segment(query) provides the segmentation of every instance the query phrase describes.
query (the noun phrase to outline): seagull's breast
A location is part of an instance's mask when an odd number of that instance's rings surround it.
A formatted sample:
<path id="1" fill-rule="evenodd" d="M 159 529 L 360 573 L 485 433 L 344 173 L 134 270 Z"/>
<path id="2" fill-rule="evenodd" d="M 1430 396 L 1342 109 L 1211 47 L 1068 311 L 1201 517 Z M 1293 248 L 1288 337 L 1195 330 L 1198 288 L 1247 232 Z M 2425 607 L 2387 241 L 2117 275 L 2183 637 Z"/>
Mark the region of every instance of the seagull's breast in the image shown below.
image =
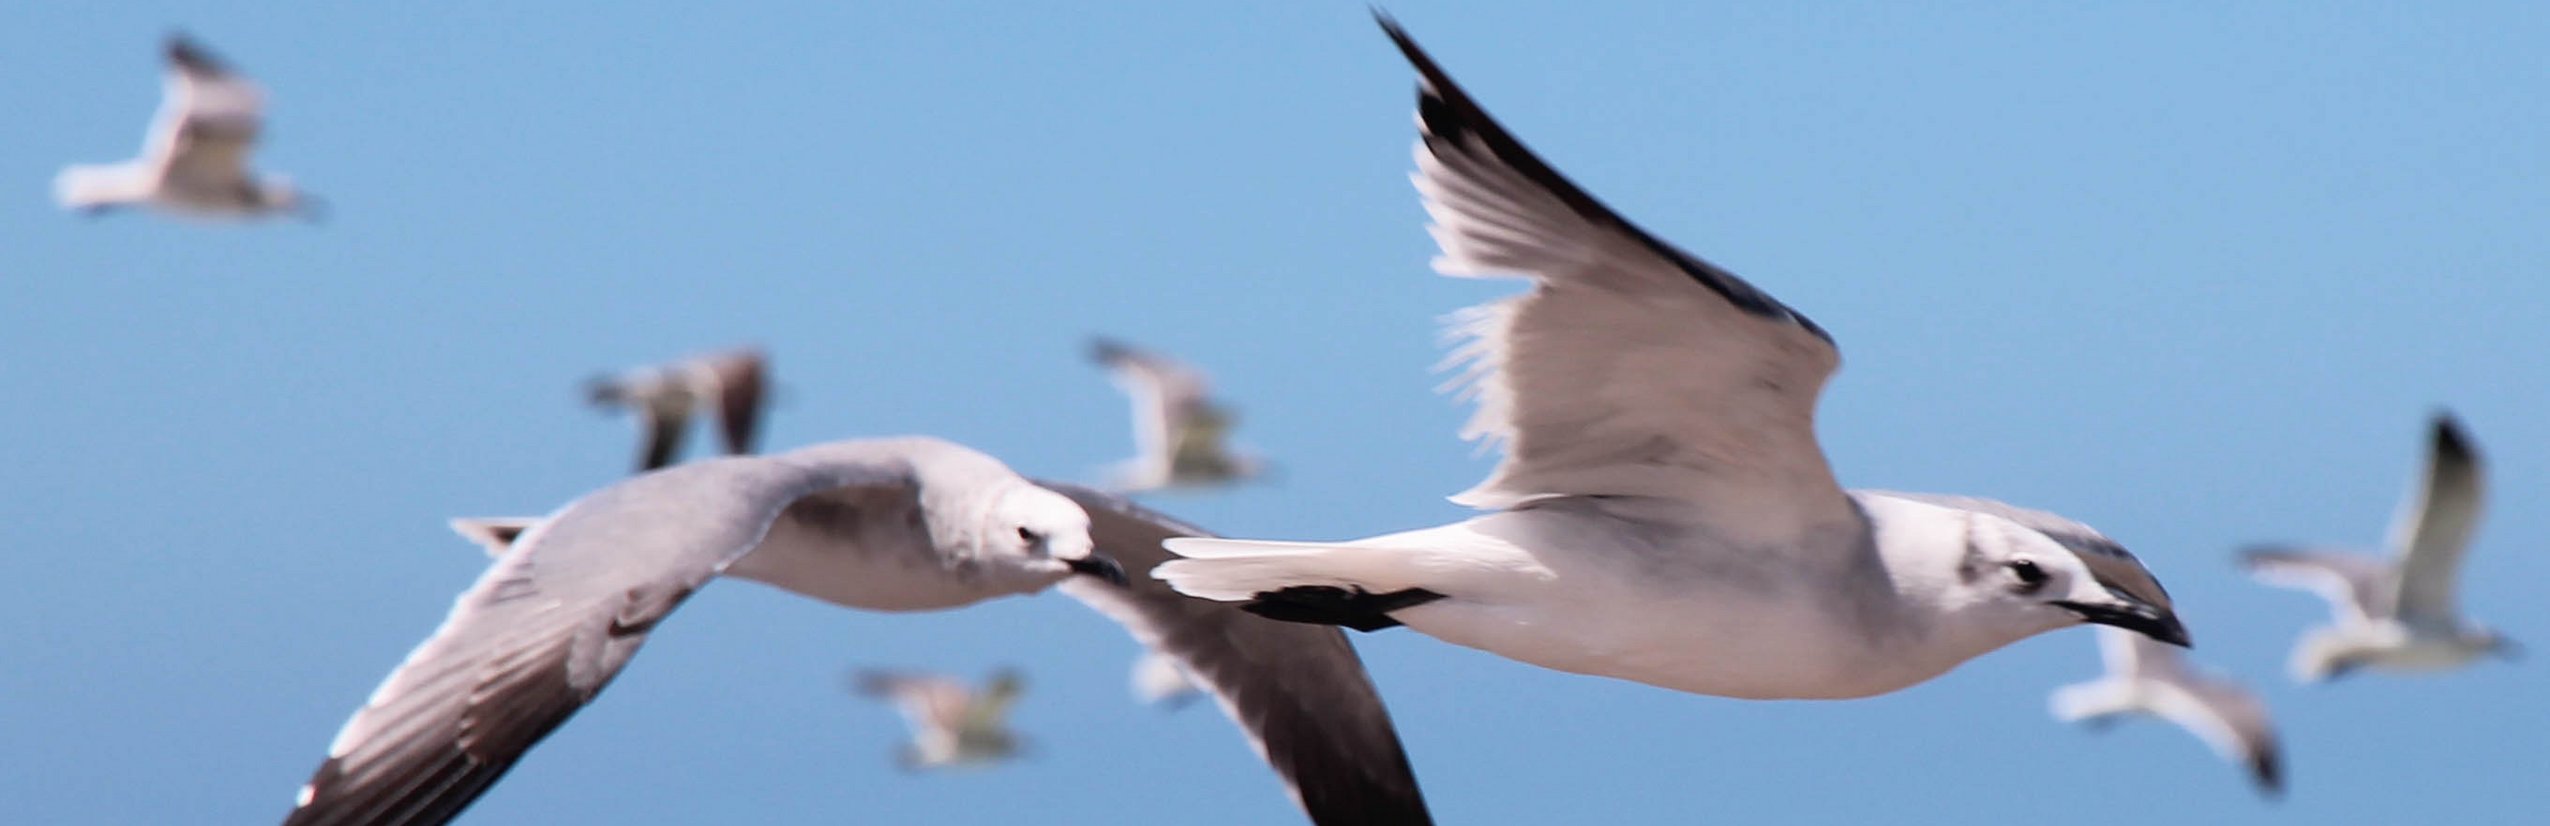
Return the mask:
<path id="1" fill-rule="evenodd" d="M 1550 668 L 1620 678 L 1693 693 L 1753 699 L 1858 697 L 1893 691 L 1945 670 L 1902 669 L 1879 655 L 1887 640 L 1871 624 L 1888 606 L 1862 604 L 1892 591 L 1868 587 L 1857 572 L 1818 570 L 1787 549 L 1737 546 L 1700 531 L 1628 526 L 1585 512 L 1527 510 L 1472 520 L 1476 532 L 1512 540 L 1506 550 L 1530 561 L 1478 571 L 1506 571 L 1467 583 L 1445 583 L 1447 598 L 1392 614 L 1410 628 L 1442 639 Z"/>
<path id="2" fill-rule="evenodd" d="M 1040 590 L 1067 575 L 1058 565 L 1052 572 L 1028 571 L 940 548 L 908 513 L 840 507 L 812 498 L 798 502 L 777 520 L 756 548 L 729 566 L 725 573 L 845 607 L 881 611 L 925 611 L 959 607 L 995 597 Z"/>

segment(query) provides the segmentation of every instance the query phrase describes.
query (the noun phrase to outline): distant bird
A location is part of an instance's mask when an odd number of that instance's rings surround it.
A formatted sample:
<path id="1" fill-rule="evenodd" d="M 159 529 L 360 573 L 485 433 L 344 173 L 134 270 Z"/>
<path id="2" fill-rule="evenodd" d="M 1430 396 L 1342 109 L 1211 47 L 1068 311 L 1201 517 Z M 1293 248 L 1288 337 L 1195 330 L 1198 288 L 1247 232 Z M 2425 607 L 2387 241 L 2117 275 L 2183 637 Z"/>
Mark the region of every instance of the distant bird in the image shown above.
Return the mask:
<path id="1" fill-rule="evenodd" d="M 642 432 L 638 470 L 653 470 L 673 463 L 679 455 L 693 412 L 705 408 L 715 411 L 726 451 L 731 454 L 749 454 L 754 450 L 765 403 L 767 360 L 758 349 L 745 348 L 691 357 L 666 364 L 643 367 L 613 376 L 596 377 L 587 383 L 588 400 L 597 407 L 630 409 L 638 415 Z"/>
<path id="2" fill-rule="evenodd" d="M 845 607 L 893 611 L 945 609 L 1055 585 L 1122 624 L 1140 643 L 1175 657 L 1204 680 L 1317 823 L 1426 822 L 1426 808 L 1386 711 L 1351 647 L 1337 631 L 1265 620 L 1222 605 L 1184 598 L 1153 581 L 1124 582 L 1119 561 L 1148 567 L 1168 558 L 1161 541 L 1202 531 L 1095 490 L 1023 479 L 989 456 L 941 440 L 911 437 L 829 443 L 778 455 L 709 459 L 630 477 L 579 498 L 549 516 L 452 520 L 453 529 L 487 549 L 496 561 L 458 601 L 440 629 L 402 663 L 337 735 L 286 824 L 443 824 L 460 813 L 542 738 L 597 696 L 680 600 L 722 574 L 754 580 Z"/>
<path id="3" fill-rule="evenodd" d="M 907 770 L 978 767 L 1004 762 L 1019 753 L 1022 740 L 1006 726 L 1007 711 L 1023 691 L 1023 680 L 1015 669 L 1005 669 L 994 674 L 980 693 L 960 680 L 943 675 L 864 671 L 855 677 L 855 686 L 861 694 L 891 702 L 911 727 L 912 739 L 897 751 L 897 764 Z"/>
<path id="4" fill-rule="evenodd" d="M 187 216 L 241 218 L 283 214 L 316 219 L 318 203 L 281 175 L 253 175 L 247 163 L 262 130 L 262 91 L 182 33 L 169 36 L 165 46 L 167 64 L 162 103 L 146 136 L 141 156 L 123 163 L 67 166 L 55 179 L 55 197 L 64 208 L 94 215 L 120 207 L 147 206 Z"/>
<path id="5" fill-rule="evenodd" d="M 2387 561 L 2318 549 L 2283 545 L 2258 545 L 2242 552 L 2243 565 L 2262 583 L 2317 592 L 2333 606 L 2333 624 L 2315 629 L 2299 641 L 2290 664 L 2295 678 L 2308 682 L 2323 681 L 2365 667 L 2394 672 L 2434 671 L 2461 667 L 2485 655 L 2516 657 L 2521 649 L 2510 639 L 2460 616 L 2456 596 L 2460 568 L 2483 508 L 2485 493 L 2481 457 L 2460 423 L 2447 411 L 2432 417 L 2430 446 L 2419 486 L 2411 490 L 2393 519 L 2388 544 L 2393 558 Z"/>
<path id="6" fill-rule="evenodd" d="M 2114 625 L 2182 646 L 2188 639 L 2164 589 L 2132 555 L 2097 531 L 2058 516 L 1967 497 L 1843 490 L 1816 442 L 1812 418 L 1818 392 L 1839 361 L 1832 339 L 1817 325 L 1748 283 L 1641 230 L 1556 172 L 1493 120 L 1386 16 L 1381 24 L 1420 73 L 1415 181 L 1442 252 L 1433 265 L 1447 276 L 1524 275 L 1531 291 L 1468 311 L 1459 323 L 1479 411 L 1466 433 L 1504 441 L 1507 454 L 1488 479 L 1453 500 L 1492 513 L 1445 526 L 1340 542 L 1277 542 L 1195 538 L 1170 540 L 1174 559 L 1154 572 L 1187 595 L 1242 603 L 1264 616 L 1371 630 L 1404 624 L 1430 636 L 1556 670 L 1620 678 L 1687 692 L 1746 698 L 1852 698 L 1894 692 L 2028 636 L 2087 622 Z"/>
<path id="7" fill-rule="evenodd" d="M 1191 365 L 1107 338 L 1096 338 L 1091 343 L 1091 358 L 1109 369 L 1112 379 L 1131 397 L 1137 455 L 1119 465 L 1113 485 L 1122 492 L 1226 486 L 1260 475 L 1263 463 L 1258 457 L 1235 451 L 1225 442 L 1238 417 L 1232 410 L 1212 398 L 1208 377 Z"/>
<path id="8" fill-rule="evenodd" d="M 1130 680 L 1133 692 L 1138 699 L 1145 703 L 1172 709 L 1180 708 L 1203 693 L 1176 658 L 1159 652 L 1148 652 L 1136 660 L 1131 670 Z"/>
<path id="9" fill-rule="evenodd" d="M 2146 714 L 2170 721 L 2200 737 L 2222 757 L 2247 767 L 2258 790 L 2269 796 L 2281 796 L 2283 784 L 2279 743 L 2266 708 L 2253 692 L 2232 681 L 2211 677 L 2189 666 L 2178 650 L 2135 633 L 2101 627 L 2097 632 L 2107 674 L 2098 680 L 2059 687 L 2050 697 L 2051 712 L 2060 720 L 2104 725 L 2123 715 Z"/>

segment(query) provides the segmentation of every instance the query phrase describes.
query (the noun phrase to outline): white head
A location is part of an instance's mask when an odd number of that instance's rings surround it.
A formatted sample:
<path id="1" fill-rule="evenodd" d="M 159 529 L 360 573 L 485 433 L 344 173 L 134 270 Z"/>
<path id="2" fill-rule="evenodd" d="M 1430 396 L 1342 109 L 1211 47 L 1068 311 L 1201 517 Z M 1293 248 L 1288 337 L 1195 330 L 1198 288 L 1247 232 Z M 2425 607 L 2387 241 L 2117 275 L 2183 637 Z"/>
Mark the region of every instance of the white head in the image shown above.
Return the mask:
<path id="1" fill-rule="evenodd" d="M 1099 577 L 1122 586 L 1126 581 L 1122 568 L 1111 558 L 1096 552 L 1090 533 L 1090 518 L 1078 504 L 1062 494 L 1023 480 L 1000 493 L 973 527 L 972 545 L 981 559 L 1019 562 L 1026 571 L 1039 574 L 1083 574 Z"/>
<path id="2" fill-rule="evenodd" d="M 1882 496 L 1861 497 L 1877 529 L 1879 550 L 1899 579 L 1926 593 L 1935 608 L 1950 617 L 1938 632 L 1963 638 L 1978 654 L 2039 633 L 2085 623 L 2105 624 L 2140 633 L 2162 642 L 2184 646 L 2190 641 L 2164 590 L 2129 553 L 2093 533 L 2055 535 L 1994 513 Z"/>

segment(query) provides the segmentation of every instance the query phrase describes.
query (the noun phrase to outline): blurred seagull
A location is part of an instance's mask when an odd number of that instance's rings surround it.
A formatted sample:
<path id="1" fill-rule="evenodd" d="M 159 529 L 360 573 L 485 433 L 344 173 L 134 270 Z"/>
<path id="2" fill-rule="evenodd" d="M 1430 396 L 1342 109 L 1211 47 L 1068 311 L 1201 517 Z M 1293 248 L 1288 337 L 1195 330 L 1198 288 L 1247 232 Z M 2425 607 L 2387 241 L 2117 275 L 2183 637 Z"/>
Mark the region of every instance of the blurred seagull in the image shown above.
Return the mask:
<path id="1" fill-rule="evenodd" d="M 614 376 L 598 377 L 587 382 L 588 400 L 598 407 L 631 409 L 638 415 L 642 433 L 638 471 L 653 470 L 670 464 L 678 457 L 693 411 L 711 407 L 717 416 L 725 448 L 730 455 L 752 453 L 765 403 L 767 360 L 758 349 L 745 348 L 696 356 L 666 364 L 643 367 Z"/>
<path id="2" fill-rule="evenodd" d="M 2060 720 L 2102 726 L 2125 714 L 2147 714 L 2170 721 L 2200 737 L 2221 756 L 2246 766 L 2258 790 L 2271 797 L 2283 793 L 2279 742 L 2264 704 L 2253 693 L 2235 682 L 2213 678 L 2190 667 L 2178 650 L 2138 634 L 2110 628 L 2097 629 L 2107 675 L 2097 680 L 2060 687 L 2050 697 L 2051 712 Z"/>
<path id="3" fill-rule="evenodd" d="M 1520 273 L 1534 282 L 1529 293 L 1470 310 L 1457 321 L 1478 412 L 1465 435 L 1502 440 L 1507 455 L 1489 478 L 1453 501 L 1495 512 L 1446 526 L 1336 543 L 1177 539 L 1155 574 L 1190 596 L 1241 602 L 1262 616 L 1372 630 L 1403 624 L 1437 638 L 1563 671 L 1623 678 L 1687 692 L 1746 698 L 1852 698 L 1897 691 L 2029 635 L 2087 622 L 2114 625 L 2182 646 L 2189 639 L 2162 587 L 2132 555 L 2092 529 L 2057 516 L 1974 498 L 1842 490 L 1812 433 L 1814 399 L 1839 357 L 1824 330 L 1746 282 L 1639 229 L 1561 176 L 1498 125 L 1386 16 L 1380 22 L 1420 73 L 1416 182 L 1443 253 L 1434 268 L 1450 276 Z"/>
<path id="4" fill-rule="evenodd" d="M 1145 703 L 1171 709 L 1180 708 L 1200 695 L 1201 691 L 1176 658 L 1157 652 L 1148 652 L 1136 660 L 1131 671 L 1130 680 L 1133 692 L 1138 699 Z"/>
<path id="5" fill-rule="evenodd" d="M 2294 652 L 2291 667 L 2297 680 L 2322 681 L 2367 666 L 2395 672 L 2433 671 L 2461 667 L 2484 655 L 2517 656 L 2519 647 L 2500 633 L 2460 617 L 2456 596 L 2460 568 L 2482 510 L 2485 495 L 2481 459 L 2459 422 L 2447 411 L 2433 416 L 2431 441 L 2419 487 L 2412 489 L 2394 518 L 2388 543 L 2394 558 L 2386 561 L 2326 550 L 2279 545 L 2254 546 L 2242 554 L 2243 563 L 2258 580 L 2272 585 L 2313 591 L 2331 602 L 2334 623 L 2303 636 Z"/>
<path id="6" fill-rule="evenodd" d="M 1209 381 L 1201 371 L 1179 361 L 1106 338 L 1096 338 L 1091 345 L 1092 358 L 1109 369 L 1113 379 L 1131 398 L 1138 455 L 1118 466 L 1114 487 L 1121 492 L 1226 486 L 1258 475 L 1262 469 L 1259 458 L 1229 449 L 1225 438 L 1237 419 L 1233 411 L 1211 399 Z"/>
<path id="7" fill-rule="evenodd" d="M 55 194 L 62 207 L 94 215 L 120 207 L 147 206 L 189 216 L 244 218 L 286 213 L 309 219 L 318 218 L 317 200 L 299 191 L 283 175 L 252 175 L 247 163 L 262 128 L 262 91 L 182 33 L 170 36 L 164 47 L 168 64 L 161 106 L 146 136 L 141 157 L 117 164 L 67 166 L 55 179 Z"/>
<path id="8" fill-rule="evenodd" d="M 855 678 L 856 689 L 864 695 L 892 702 L 911 728 L 913 739 L 897 751 L 897 765 L 907 770 L 990 766 L 1005 761 L 1020 752 L 1020 739 L 1006 726 L 1006 712 L 1023 691 L 1023 680 L 1015 669 L 1004 669 L 994 674 L 980 693 L 958 679 L 941 675 L 862 671 Z"/>
<path id="9" fill-rule="evenodd" d="M 337 735 L 286 824 L 441 824 L 458 815 L 539 741 L 600 692 L 678 602 L 722 573 L 753 580 L 845 607 L 893 611 L 945 609 L 1057 585 L 1198 674 L 1316 823 L 1427 822 L 1426 808 L 1384 707 L 1350 646 L 1337 631 L 1265 620 L 1222 605 L 1181 597 L 1157 582 L 1124 582 L 1118 561 L 1149 567 L 1168 558 L 1161 541 L 1203 531 L 1087 488 L 1023 480 L 992 457 L 937 439 L 911 437 L 837 442 L 771 456 L 709 459 L 623 479 L 544 517 L 454 519 L 451 525 L 497 561 L 457 602 L 443 625 L 399 666 Z"/>

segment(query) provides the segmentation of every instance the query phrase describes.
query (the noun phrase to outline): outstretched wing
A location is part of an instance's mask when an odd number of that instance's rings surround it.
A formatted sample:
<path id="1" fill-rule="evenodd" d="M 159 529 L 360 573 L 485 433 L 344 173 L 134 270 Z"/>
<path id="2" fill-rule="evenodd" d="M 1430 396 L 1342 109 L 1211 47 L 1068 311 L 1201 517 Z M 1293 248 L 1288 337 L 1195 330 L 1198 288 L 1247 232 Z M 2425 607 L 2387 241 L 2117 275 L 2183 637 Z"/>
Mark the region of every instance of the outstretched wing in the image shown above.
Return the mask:
<path id="1" fill-rule="evenodd" d="M 162 160 L 165 179 L 174 187 L 203 191 L 248 186 L 247 160 L 262 127 L 262 91 L 184 34 L 171 35 L 166 45 L 167 67 L 162 103 L 145 147 L 145 156 Z"/>
<path id="2" fill-rule="evenodd" d="M 2254 783 L 2267 795 L 2279 795 L 2282 790 L 2280 745 L 2265 706 L 2253 693 L 2236 684 L 2185 671 L 2166 678 L 2153 678 L 2148 692 L 2154 713 L 2197 735 L 2219 755 L 2247 768 Z"/>
<path id="3" fill-rule="evenodd" d="M 2317 593 L 2330 603 L 2335 617 L 2341 621 L 2361 622 L 2394 616 L 2395 569 L 2371 558 L 2327 550 L 2279 545 L 2259 545 L 2243 550 L 2240 557 L 2242 564 L 2258 582 Z"/>
<path id="4" fill-rule="evenodd" d="M 1245 731 L 1250 742 L 1287 783 L 1297 801 L 1317 824 L 1425 824 L 1431 819 L 1387 711 L 1350 644 L 1337 628 L 1275 621 L 1245 613 L 1238 606 L 1182 596 L 1152 577 L 1136 576 L 1124 587 L 1076 576 L 1058 587 L 1124 625 L 1143 646 L 1177 660 Z M 1095 548 L 1117 559 L 1129 572 L 1147 571 L 1174 557 L 1160 545 L 1166 538 L 1212 534 L 1104 493 L 1068 484 L 1039 482 L 1078 501 L 1090 515 Z"/>
<path id="5" fill-rule="evenodd" d="M 458 601 L 439 629 L 400 664 L 340 731 L 286 821 L 287 826 L 441 824 L 456 816 L 508 770 L 526 751 L 597 695 L 630 659 L 659 620 L 734 559 L 751 551 L 781 509 L 807 493 L 848 483 L 852 477 L 768 460 L 731 459 L 697 463 L 622 481 L 579 500 L 525 532 Z"/>
<path id="6" fill-rule="evenodd" d="M 1490 477 L 1455 500 L 1475 507 L 1500 508 L 1555 495 L 1660 496 L 1711 509 L 1718 521 L 1749 533 L 1738 541 L 1778 541 L 1816 526 L 1855 519 L 1815 440 L 1812 417 L 1820 388 L 1839 362 L 1832 340 L 1812 322 L 1736 276 L 1651 235 L 1578 188 L 1505 131 L 1386 17 L 1381 24 L 1420 73 L 1416 185 L 1443 253 L 1433 263 L 1438 272 L 1455 276 L 1520 275 L 1535 282 L 1530 294 L 1464 311 L 1454 331 L 1466 341 L 1452 354 L 1479 409 L 1463 435 L 1504 442 L 1506 456 Z"/>
<path id="7" fill-rule="evenodd" d="M 767 383 L 767 359 L 758 349 L 744 349 L 705 357 L 705 369 L 714 386 L 705 395 L 715 400 L 724 446 L 728 454 L 750 454 L 755 450 L 759 428 L 764 412 Z"/>
<path id="8" fill-rule="evenodd" d="M 2458 615 L 2456 594 L 2460 568 L 2483 507 L 2485 494 L 2482 461 L 2462 426 L 2450 413 L 2438 413 L 2433 420 L 2431 442 L 2419 488 L 2395 519 L 2391 545 L 2400 555 L 2396 597 L 2397 615 L 2404 620 L 2455 621 Z"/>

